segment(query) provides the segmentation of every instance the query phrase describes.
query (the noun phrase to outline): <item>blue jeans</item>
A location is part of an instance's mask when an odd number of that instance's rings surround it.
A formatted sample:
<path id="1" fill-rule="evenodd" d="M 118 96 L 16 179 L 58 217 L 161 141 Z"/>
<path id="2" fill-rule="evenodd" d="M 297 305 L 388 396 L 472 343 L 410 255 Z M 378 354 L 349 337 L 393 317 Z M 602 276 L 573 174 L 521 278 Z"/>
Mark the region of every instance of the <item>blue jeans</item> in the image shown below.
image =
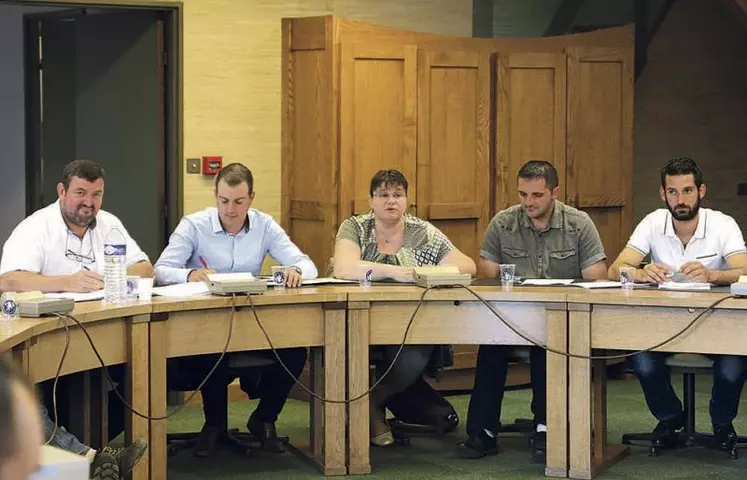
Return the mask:
<path id="1" fill-rule="evenodd" d="M 44 423 L 45 442 L 47 442 L 51 445 L 70 452 L 81 455 L 85 455 L 88 451 L 89 447 L 81 443 L 75 436 L 68 432 L 62 427 L 58 425 L 56 431 L 54 422 L 50 417 L 46 408 L 42 405 L 40 410 Z"/>
<path id="2" fill-rule="evenodd" d="M 672 388 L 669 369 L 664 362 L 669 354 L 665 352 L 644 352 L 631 357 L 633 368 L 641 384 L 648 407 L 654 416 L 660 421 L 675 420 L 682 412 L 682 404 Z M 747 373 L 747 357 L 726 355 L 708 355 L 714 362 L 714 375 L 712 391 L 709 407 L 712 425 L 718 427 L 729 426 L 737 415 L 740 397 Z"/>

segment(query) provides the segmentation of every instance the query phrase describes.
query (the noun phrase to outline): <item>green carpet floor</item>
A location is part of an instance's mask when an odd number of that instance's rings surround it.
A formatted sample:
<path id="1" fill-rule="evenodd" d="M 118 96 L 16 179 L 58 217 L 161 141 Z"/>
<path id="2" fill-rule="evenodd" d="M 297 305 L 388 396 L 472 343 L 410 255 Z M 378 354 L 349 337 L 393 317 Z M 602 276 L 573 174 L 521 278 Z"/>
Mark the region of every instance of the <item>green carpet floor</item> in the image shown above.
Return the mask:
<path id="1" fill-rule="evenodd" d="M 543 467 L 532 463 L 525 437 L 515 434 L 501 436 L 501 454 L 473 461 L 455 458 L 454 446 L 464 435 L 468 396 L 451 396 L 450 400 L 460 414 L 461 424 L 457 432 L 440 439 L 428 438 L 414 438 L 411 445 L 372 450 L 372 474 L 364 478 L 430 479 L 434 478 L 455 479 L 501 478 L 506 479 L 543 479 Z M 686 449 L 665 453 L 659 458 L 649 458 L 647 449 L 635 447 L 630 455 L 599 477 L 603 479 L 675 479 L 680 480 L 747 479 L 747 448 L 739 460 L 730 460 L 725 453 L 702 449 Z M 168 458 L 168 478 L 173 480 L 270 478 L 317 479 L 322 476 L 302 460 L 291 454 L 273 455 L 257 451 L 247 458 L 227 450 L 220 451 L 211 459 L 195 458 L 188 449 Z M 638 382 L 634 380 L 610 381 L 608 413 L 609 441 L 617 443 L 624 432 L 650 431 L 656 423 L 646 407 Z M 308 439 L 308 404 L 290 400 L 277 424 L 279 434 L 290 435 L 291 441 Z M 530 391 L 507 392 L 503 407 L 503 420 L 509 422 L 518 417 L 531 417 L 529 410 Z M 169 433 L 199 430 L 202 424 L 201 407 L 187 407 L 169 422 Z M 708 409 L 711 381 L 709 377 L 697 378 L 698 431 L 710 432 Z M 231 403 L 229 425 L 244 430 L 246 420 L 254 407 L 253 401 Z M 735 424 L 737 431 L 747 435 L 747 423 L 742 415 Z M 681 392 L 681 379 L 674 378 L 675 391 Z M 741 412 L 747 412 L 743 399 Z"/>

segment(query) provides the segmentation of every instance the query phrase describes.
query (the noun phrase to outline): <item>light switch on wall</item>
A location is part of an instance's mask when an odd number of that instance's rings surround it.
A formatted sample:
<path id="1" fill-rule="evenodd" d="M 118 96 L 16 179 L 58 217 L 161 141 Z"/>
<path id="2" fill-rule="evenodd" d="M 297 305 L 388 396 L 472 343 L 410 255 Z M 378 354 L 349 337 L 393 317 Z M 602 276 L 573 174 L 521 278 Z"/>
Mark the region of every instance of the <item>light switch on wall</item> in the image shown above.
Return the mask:
<path id="1" fill-rule="evenodd" d="M 187 173 L 190 174 L 199 174 L 200 172 L 200 164 L 201 162 L 199 158 L 188 158 L 187 160 L 186 158 L 187 169 Z"/>

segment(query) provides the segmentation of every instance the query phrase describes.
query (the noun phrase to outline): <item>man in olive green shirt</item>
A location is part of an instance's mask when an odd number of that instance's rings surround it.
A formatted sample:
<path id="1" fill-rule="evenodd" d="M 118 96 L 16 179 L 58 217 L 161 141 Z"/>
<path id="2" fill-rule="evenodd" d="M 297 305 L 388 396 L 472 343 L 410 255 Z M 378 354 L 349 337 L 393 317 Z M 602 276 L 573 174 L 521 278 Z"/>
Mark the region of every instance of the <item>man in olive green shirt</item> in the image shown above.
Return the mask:
<path id="1" fill-rule="evenodd" d="M 529 161 L 518 172 L 518 190 L 521 203 L 498 213 L 492 220 L 484 237 L 478 268 L 479 277 L 499 278 L 500 264 L 515 264 L 515 275 L 525 278 L 606 279 L 605 253 L 598 231 L 587 214 L 556 200 L 559 189 L 557 171 L 550 163 L 543 161 Z M 479 347 L 474 386 L 470 400 L 467 423 L 467 440 L 460 444 L 459 451 L 461 457 L 474 458 L 497 454 L 498 450 L 497 434 L 500 427 L 500 409 L 504 391 L 509 357 L 513 347 L 501 345 L 483 345 Z M 546 436 L 546 351 L 533 346 L 530 350 L 530 370 L 533 394 L 531 408 L 534 415 L 534 432 L 532 438 L 532 458 L 539 463 L 545 463 Z"/>

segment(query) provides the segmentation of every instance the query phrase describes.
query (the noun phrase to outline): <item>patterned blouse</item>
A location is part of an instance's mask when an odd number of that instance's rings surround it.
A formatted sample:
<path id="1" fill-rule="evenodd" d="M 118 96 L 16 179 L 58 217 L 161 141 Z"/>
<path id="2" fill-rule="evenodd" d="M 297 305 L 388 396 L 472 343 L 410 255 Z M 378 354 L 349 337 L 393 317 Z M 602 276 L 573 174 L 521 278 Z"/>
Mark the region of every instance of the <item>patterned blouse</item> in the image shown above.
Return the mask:
<path id="1" fill-rule="evenodd" d="M 441 231 L 430 223 L 408 214 L 403 215 L 404 225 L 404 237 L 402 246 L 396 254 L 383 254 L 378 251 L 376 239 L 374 214 L 371 212 L 348 218 L 341 225 L 337 234 L 337 239 L 349 240 L 357 244 L 361 249 L 361 260 L 378 263 L 410 267 L 439 264 L 455 247 Z"/>

